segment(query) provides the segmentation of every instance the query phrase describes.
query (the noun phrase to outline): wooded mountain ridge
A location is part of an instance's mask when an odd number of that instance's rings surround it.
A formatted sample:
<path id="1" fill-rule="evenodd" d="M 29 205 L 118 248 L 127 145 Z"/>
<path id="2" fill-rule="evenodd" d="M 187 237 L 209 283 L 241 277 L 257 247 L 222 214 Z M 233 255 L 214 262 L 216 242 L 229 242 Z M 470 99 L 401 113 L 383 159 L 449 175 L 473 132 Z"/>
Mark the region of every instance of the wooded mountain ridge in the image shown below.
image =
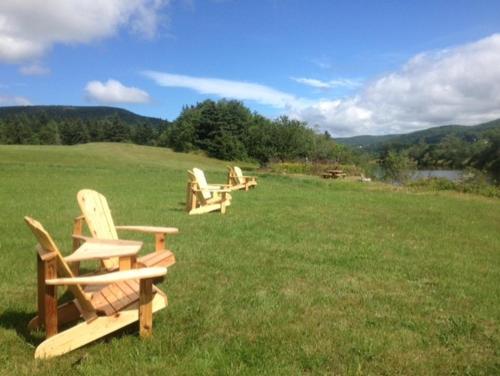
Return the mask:
<path id="1" fill-rule="evenodd" d="M 336 142 L 348 146 L 361 148 L 371 151 L 379 151 L 385 148 L 389 144 L 404 146 L 409 146 L 414 144 L 423 143 L 432 145 L 440 143 L 446 137 L 452 135 L 457 137 L 469 143 L 474 142 L 483 136 L 487 132 L 494 129 L 500 129 L 500 119 L 491 121 L 472 126 L 454 125 L 445 125 L 405 134 L 391 134 L 374 136 L 372 135 L 366 135 L 342 138 L 335 138 Z"/>
<path id="2" fill-rule="evenodd" d="M 47 105 L 43 106 L 16 106 L 0 107 L 0 120 L 6 120 L 13 117 L 24 116 L 31 118 L 38 118 L 45 115 L 47 121 L 69 121 L 73 120 L 92 121 L 96 121 L 114 117 L 118 117 L 120 121 L 128 125 L 146 124 L 155 127 L 160 127 L 168 125 L 168 121 L 152 117 L 143 116 L 121 108 L 106 106 L 76 106 L 54 105 Z"/>

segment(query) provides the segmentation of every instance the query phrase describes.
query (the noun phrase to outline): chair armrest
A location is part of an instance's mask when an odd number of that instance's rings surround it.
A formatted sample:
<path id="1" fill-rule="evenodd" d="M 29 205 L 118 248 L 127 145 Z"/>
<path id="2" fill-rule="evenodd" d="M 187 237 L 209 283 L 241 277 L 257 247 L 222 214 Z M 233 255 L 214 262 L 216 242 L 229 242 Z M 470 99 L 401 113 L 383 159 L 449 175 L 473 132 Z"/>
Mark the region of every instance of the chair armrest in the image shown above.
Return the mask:
<path id="1" fill-rule="evenodd" d="M 101 275 L 76 277 L 70 278 L 62 278 L 48 279 L 44 282 L 48 285 L 103 285 L 116 282 L 128 280 L 138 280 L 157 278 L 166 275 L 167 271 L 166 267 L 150 267 L 148 268 L 133 269 L 131 270 L 114 272 Z"/>
<path id="2" fill-rule="evenodd" d="M 222 189 L 232 186 L 229 184 L 207 184 L 207 187 L 210 189 Z"/>
<path id="3" fill-rule="evenodd" d="M 92 243 L 104 245 L 126 246 L 129 245 L 141 245 L 144 244 L 140 241 L 131 240 L 113 239 L 104 239 L 85 236 L 81 235 L 77 235 L 73 234 L 71 238 L 77 239 L 83 241 L 87 243 Z"/>
<path id="4" fill-rule="evenodd" d="M 162 234 L 170 234 L 168 235 L 178 234 L 179 232 L 178 228 L 171 227 L 167 227 L 145 226 L 116 226 L 114 227 L 118 230 L 123 230 L 141 232 L 145 233 Z"/>
<path id="5" fill-rule="evenodd" d="M 230 193 L 231 191 L 231 189 L 223 189 L 207 188 L 201 189 L 197 188 L 193 188 L 194 191 L 197 192 L 206 191 L 213 192 L 226 193 Z"/>
<path id="6" fill-rule="evenodd" d="M 96 260 L 105 259 L 113 257 L 136 256 L 142 247 L 143 243 L 139 241 L 119 240 L 98 239 L 92 238 L 86 238 L 84 243 L 74 252 L 70 255 L 64 258 L 66 262 L 75 262 L 87 260 Z"/>

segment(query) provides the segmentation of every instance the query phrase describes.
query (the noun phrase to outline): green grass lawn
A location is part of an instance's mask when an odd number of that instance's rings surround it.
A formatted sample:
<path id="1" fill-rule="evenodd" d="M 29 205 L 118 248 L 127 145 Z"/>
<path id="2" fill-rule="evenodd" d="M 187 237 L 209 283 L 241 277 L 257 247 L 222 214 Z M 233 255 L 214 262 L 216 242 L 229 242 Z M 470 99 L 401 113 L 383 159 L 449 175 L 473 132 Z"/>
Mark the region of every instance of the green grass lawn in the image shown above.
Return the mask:
<path id="1" fill-rule="evenodd" d="M 324 181 L 318 178 L 259 175 L 259 185 L 254 191 L 233 193 L 233 202 L 225 216 L 215 213 L 189 217 L 184 211 L 186 169 L 197 166 L 206 170 L 209 182 L 225 182 L 225 163 L 195 155 L 177 154 L 164 149 L 127 145 L 93 144 L 69 147 L 31 146 L 0 146 L 0 374 L 103 374 L 366 374 L 484 374 L 500 374 L 500 200 L 454 193 L 412 193 L 381 185 L 342 181 Z M 25 326 L 36 310 L 35 240 L 22 220 L 27 214 L 42 222 L 66 254 L 70 252 L 73 217 L 79 214 L 75 195 L 80 188 L 93 188 L 107 196 L 116 224 L 129 224 L 177 226 L 181 233 L 166 240 L 178 259 L 160 287 L 169 294 L 169 306 L 154 316 L 154 337 L 140 341 L 136 326 L 50 361 L 34 361 L 34 347 L 42 340 L 42 333 L 27 333 Z M 146 241 L 145 252 L 152 251 L 152 239 L 138 236 Z"/>

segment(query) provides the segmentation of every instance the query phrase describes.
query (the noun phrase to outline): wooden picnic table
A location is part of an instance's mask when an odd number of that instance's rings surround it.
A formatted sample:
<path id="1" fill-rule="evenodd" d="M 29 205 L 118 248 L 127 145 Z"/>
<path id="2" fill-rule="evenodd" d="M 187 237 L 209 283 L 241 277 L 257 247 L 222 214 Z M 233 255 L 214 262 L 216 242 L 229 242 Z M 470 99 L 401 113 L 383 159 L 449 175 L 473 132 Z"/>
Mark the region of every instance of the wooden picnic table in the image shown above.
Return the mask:
<path id="1" fill-rule="evenodd" d="M 340 169 L 331 169 L 321 174 L 321 176 L 326 179 L 329 178 L 337 179 L 335 178 L 342 178 L 346 176 L 346 172 L 345 174 L 344 171 Z"/>

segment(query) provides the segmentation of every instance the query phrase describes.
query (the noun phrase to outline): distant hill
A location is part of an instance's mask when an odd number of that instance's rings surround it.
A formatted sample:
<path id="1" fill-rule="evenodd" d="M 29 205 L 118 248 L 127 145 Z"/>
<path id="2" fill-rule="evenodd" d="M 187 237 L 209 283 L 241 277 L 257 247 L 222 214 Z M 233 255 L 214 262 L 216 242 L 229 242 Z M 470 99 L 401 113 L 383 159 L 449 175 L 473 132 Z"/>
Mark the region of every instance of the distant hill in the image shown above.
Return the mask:
<path id="1" fill-rule="evenodd" d="M 0 107 L 0 121 L 5 120 L 12 117 L 25 116 L 29 118 L 38 118 L 41 116 L 45 116 L 49 122 L 50 120 L 59 121 L 69 121 L 79 119 L 85 121 L 97 121 L 116 116 L 123 122 L 128 125 L 146 124 L 158 128 L 168 124 L 167 121 L 157 118 L 142 116 L 121 108 L 102 106 L 71 106 L 56 105 L 52 106 L 18 106 Z"/>
<path id="2" fill-rule="evenodd" d="M 403 146 L 423 142 L 430 145 L 439 143 L 442 139 L 448 135 L 454 135 L 468 142 L 473 142 L 479 138 L 483 133 L 491 129 L 500 128 L 500 119 L 473 126 L 451 125 L 441 126 L 404 134 L 392 134 L 376 136 L 367 135 L 344 138 L 335 138 L 338 143 L 354 147 L 360 147 L 364 149 L 376 151 L 387 144 L 397 144 Z"/>

